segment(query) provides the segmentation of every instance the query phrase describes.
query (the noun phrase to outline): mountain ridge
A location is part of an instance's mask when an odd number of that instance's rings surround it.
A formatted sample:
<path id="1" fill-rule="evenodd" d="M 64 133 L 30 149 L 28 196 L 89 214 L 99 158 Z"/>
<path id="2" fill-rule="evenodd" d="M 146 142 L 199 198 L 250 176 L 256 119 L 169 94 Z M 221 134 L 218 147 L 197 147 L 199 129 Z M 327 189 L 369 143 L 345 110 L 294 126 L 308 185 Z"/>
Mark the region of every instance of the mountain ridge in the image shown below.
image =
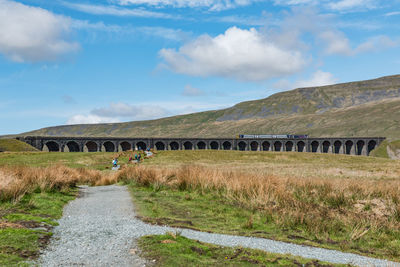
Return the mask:
<path id="1" fill-rule="evenodd" d="M 393 139 L 400 138 L 400 75 L 393 75 L 370 80 L 315 87 L 299 88 L 293 90 L 277 93 L 263 99 L 241 102 L 229 108 L 168 117 L 153 120 L 116 123 L 67 125 L 49 127 L 21 134 L 19 135 L 71 136 L 104 136 L 127 137 L 143 136 L 154 137 L 233 137 L 240 133 L 272 133 L 276 134 L 295 133 L 302 133 L 317 136 L 347 136 L 364 135 L 385 136 Z"/>

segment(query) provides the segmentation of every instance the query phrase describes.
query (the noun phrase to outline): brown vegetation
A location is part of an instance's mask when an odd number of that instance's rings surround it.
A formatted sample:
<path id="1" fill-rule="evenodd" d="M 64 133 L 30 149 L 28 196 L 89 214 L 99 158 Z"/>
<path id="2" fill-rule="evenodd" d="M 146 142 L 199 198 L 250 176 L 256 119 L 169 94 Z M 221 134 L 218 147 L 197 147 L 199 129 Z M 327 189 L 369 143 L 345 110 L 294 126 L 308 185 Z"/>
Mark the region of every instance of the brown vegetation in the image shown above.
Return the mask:
<path id="1" fill-rule="evenodd" d="M 351 238 L 356 239 L 367 233 L 370 228 L 376 228 L 387 227 L 391 229 L 400 229 L 400 181 L 396 180 L 387 181 L 367 180 L 360 181 L 353 179 L 322 179 L 312 178 L 294 179 L 290 177 L 284 177 L 244 172 L 190 165 L 172 169 L 167 168 L 151 169 L 145 167 L 129 168 L 117 173 L 114 177 L 115 181 L 126 181 L 133 180 L 140 185 L 156 187 L 164 186 L 179 190 L 198 190 L 202 192 L 217 192 L 236 204 L 252 210 L 265 213 L 266 218 L 274 215 L 275 222 L 283 226 L 292 227 L 298 225 L 306 225 L 309 232 L 318 233 L 327 233 L 330 229 L 324 229 L 328 220 L 342 221 L 344 225 L 353 225 L 354 231 Z"/>
<path id="2" fill-rule="evenodd" d="M 105 174 L 95 170 L 83 169 L 76 169 L 70 168 L 60 165 L 56 165 L 48 167 L 30 167 L 26 166 L 10 167 L 0 167 L 0 201 L 11 200 L 15 202 L 22 198 L 27 193 L 57 190 L 61 191 L 82 183 L 94 185 L 96 181 L 100 180 Z"/>
<path id="3" fill-rule="evenodd" d="M 308 233 L 328 234 L 332 227 L 344 228 L 351 227 L 352 231 L 350 239 L 356 240 L 366 234 L 372 229 L 400 229 L 400 180 L 378 180 L 366 179 L 362 180 L 338 178 L 327 179 L 309 178 L 298 179 L 287 176 L 280 176 L 254 172 L 246 173 L 231 169 L 190 165 L 173 168 L 163 167 L 137 166 L 127 167 L 117 172 L 104 172 L 93 170 L 68 168 L 60 165 L 45 168 L 37 167 L 1 167 L 0 172 L 0 200 L 12 200 L 17 201 L 25 194 L 30 192 L 52 190 L 60 190 L 80 184 L 101 185 L 106 185 L 118 182 L 134 182 L 139 185 L 156 188 L 165 187 L 177 190 L 195 190 L 201 193 L 218 193 L 226 200 L 251 210 L 261 212 L 265 215 L 266 220 L 272 220 L 279 225 L 291 228 L 301 225 L 306 228 Z M 336 226 L 332 225 L 332 221 L 339 222 Z"/>

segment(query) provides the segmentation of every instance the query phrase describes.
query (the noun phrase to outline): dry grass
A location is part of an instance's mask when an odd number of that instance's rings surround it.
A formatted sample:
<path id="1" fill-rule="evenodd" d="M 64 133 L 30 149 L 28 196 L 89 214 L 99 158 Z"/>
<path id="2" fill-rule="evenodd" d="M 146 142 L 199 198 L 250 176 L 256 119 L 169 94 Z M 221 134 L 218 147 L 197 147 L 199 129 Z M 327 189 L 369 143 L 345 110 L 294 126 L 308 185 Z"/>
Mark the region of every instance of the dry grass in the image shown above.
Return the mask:
<path id="1" fill-rule="evenodd" d="M 232 171 L 228 169 L 207 167 L 192 165 L 188 165 L 177 168 L 151 168 L 144 166 L 122 170 L 113 177 L 114 181 L 134 181 L 140 185 L 158 188 L 163 186 L 179 190 L 196 190 L 201 193 L 212 192 L 217 192 L 230 201 L 245 208 L 265 214 L 266 218 L 270 218 L 279 225 L 292 228 L 300 225 L 310 233 L 327 235 L 332 231 L 332 227 L 349 227 L 353 229 L 350 239 L 355 240 L 366 234 L 372 229 L 377 230 L 382 228 L 391 229 L 400 229 L 400 180 L 364 180 L 361 184 L 359 180 L 338 178 L 327 179 L 309 178 L 299 179 L 288 176 L 281 176 L 252 173 L 244 173 L 236 170 Z M 342 223 L 339 225 L 330 225 L 333 221 Z M 100 184 L 105 182 L 100 180 Z"/>
<path id="2" fill-rule="evenodd" d="M 57 190 L 58 191 L 62 191 L 82 183 L 94 185 L 99 180 L 107 174 L 99 171 L 86 169 L 75 169 L 66 167 L 62 165 L 56 165 L 48 167 L 30 167 L 26 166 L 10 167 L 0 167 L 0 201 L 12 200 L 13 202 L 17 202 L 27 193 Z"/>
<path id="3" fill-rule="evenodd" d="M 326 239 L 334 232 L 350 232 L 349 239 L 356 240 L 371 232 L 391 230 L 398 231 L 400 227 L 400 179 L 394 179 L 399 169 L 392 169 L 390 173 L 384 169 L 376 169 L 372 172 L 340 167 L 318 168 L 313 175 L 307 175 L 309 170 L 302 171 L 301 168 L 289 167 L 280 171 L 278 167 L 269 169 L 253 164 L 253 170 L 246 167 L 244 171 L 231 165 L 196 165 L 192 164 L 172 166 L 158 166 L 152 165 L 130 166 L 124 165 L 121 171 L 116 172 L 69 168 L 61 165 L 46 167 L 0 167 L 0 201 L 12 200 L 17 202 L 26 193 L 56 190 L 64 190 L 78 184 L 105 185 L 121 182 L 134 182 L 140 185 L 156 188 L 165 187 L 177 190 L 197 191 L 201 193 L 213 192 L 218 194 L 231 203 L 262 214 L 266 219 L 282 227 L 291 229 L 300 227 L 306 231 Z M 375 179 L 379 173 L 388 179 Z M 321 172 L 321 178 L 316 174 Z"/>
<path id="4" fill-rule="evenodd" d="M 368 222 L 369 227 L 386 225 L 392 228 L 400 228 L 400 180 L 386 180 L 364 179 L 361 184 L 359 179 L 333 178 L 329 179 L 307 178 L 298 179 L 297 176 L 269 174 L 264 171 L 256 172 L 243 172 L 237 169 L 218 167 L 194 165 L 187 165 L 172 168 L 168 167 L 138 166 L 125 167 L 120 172 L 104 172 L 82 168 L 78 169 L 69 168 L 61 165 L 46 167 L 0 167 L 0 201 L 9 200 L 18 201 L 24 194 L 37 191 L 63 190 L 80 184 L 99 185 L 107 185 L 119 182 L 128 182 L 133 181 L 140 185 L 156 187 L 163 186 L 180 190 L 197 190 L 201 192 L 217 192 L 239 205 L 255 211 L 261 211 L 267 214 L 280 214 L 281 224 L 293 223 L 308 224 L 312 227 L 320 227 L 319 222 L 332 218 L 339 218 L 345 222 Z M 312 230 L 320 233 L 321 228 Z M 341 172 L 333 169 L 327 172 Z"/>

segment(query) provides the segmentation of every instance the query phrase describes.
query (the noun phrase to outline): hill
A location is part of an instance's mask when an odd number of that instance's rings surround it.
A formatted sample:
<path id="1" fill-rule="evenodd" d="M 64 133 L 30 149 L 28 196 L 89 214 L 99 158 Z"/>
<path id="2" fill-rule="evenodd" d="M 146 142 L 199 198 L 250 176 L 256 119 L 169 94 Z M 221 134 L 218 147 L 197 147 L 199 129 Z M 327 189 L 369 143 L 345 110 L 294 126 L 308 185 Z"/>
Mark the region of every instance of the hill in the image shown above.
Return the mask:
<path id="1" fill-rule="evenodd" d="M 384 136 L 390 139 L 400 139 L 400 75 L 394 75 L 371 80 L 318 87 L 302 88 L 275 94 L 260 100 L 242 102 L 230 108 L 219 110 L 202 112 L 159 119 L 155 120 L 91 125 L 71 125 L 52 127 L 42 129 L 22 134 L 23 135 L 74 136 L 157 137 L 232 137 L 240 133 L 265 133 L 284 134 L 289 133 L 308 134 L 314 136 Z"/>
<path id="2" fill-rule="evenodd" d="M 24 142 L 14 139 L 0 139 L 0 152 L 17 152 L 34 151 L 38 151 L 37 149 Z"/>

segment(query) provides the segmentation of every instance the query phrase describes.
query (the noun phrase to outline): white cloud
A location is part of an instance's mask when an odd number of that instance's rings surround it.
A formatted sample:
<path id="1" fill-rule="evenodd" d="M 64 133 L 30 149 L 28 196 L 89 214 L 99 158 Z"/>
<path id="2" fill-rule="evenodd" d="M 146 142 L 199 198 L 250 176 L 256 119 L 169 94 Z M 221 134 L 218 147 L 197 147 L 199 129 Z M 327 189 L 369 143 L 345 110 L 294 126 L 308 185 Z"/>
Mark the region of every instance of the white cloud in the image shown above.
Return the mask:
<path id="1" fill-rule="evenodd" d="M 274 3 L 277 5 L 300 5 L 311 4 L 315 4 L 319 2 L 315 0 L 274 0 Z"/>
<path id="2" fill-rule="evenodd" d="M 119 102 L 117 103 L 111 103 L 109 107 L 98 108 L 91 111 L 91 115 L 102 117 L 107 117 L 111 118 L 122 117 L 128 118 L 134 120 L 152 119 L 166 116 L 170 113 L 166 109 L 153 105 L 143 105 L 137 106 Z"/>
<path id="3" fill-rule="evenodd" d="M 350 46 L 349 40 L 342 32 L 330 30 L 331 31 L 324 31 L 318 34 L 318 38 L 324 42 L 325 44 L 324 52 L 327 54 L 352 55 L 352 50 Z"/>
<path id="4" fill-rule="evenodd" d="M 77 114 L 72 116 L 67 120 L 67 124 L 85 124 L 108 123 L 127 121 L 150 120 L 175 115 L 179 115 L 202 111 L 206 110 L 226 108 L 227 107 L 233 105 L 232 103 L 218 104 L 200 102 L 176 101 L 174 102 L 158 102 L 144 103 L 141 105 L 132 105 L 120 102 L 116 103 L 112 103 L 107 107 L 96 108 L 85 114 Z"/>
<path id="5" fill-rule="evenodd" d="M 67 123 L 68 125 L 79 124 L 89 124 L 108 123 L 119 122 L 119 120 L 114 118 L 104 117 L 93 115 L 89 114 L 91 115 L 75 115 L 68 119 Z"/>
<path id="6" fill-rule="evenodd" d="M 383 35 L 379 35 L 381 36 L 375 36 L 370 38 L 365 42 L 360 44 L 354 51 L 356 54 L 383 50 L 383 49 L 396 47 L 400 45 L 400 41 L 398 40 L 393 40 L 387 36 Z"/>
<path id="7" fill-rule="evenodd" d="M 120 102 L 116 103 L 112 103 L 107 107 L 96 108 L 91 110 L 89 114 L 79 114 L 75 115 L 68 119 L 67 124 L 87 124 L 106 123 L 119 122 L 129 120 L 144 120 L 153 119 L 157 118 L 164 117 L 170 114 L 167 110 L 161 107 L 153 105 L 144 105 L 136 106 L 127 104 L 125 103 Z"/>
<path id="8" fill-rule="evenodd" d="M 393 11 L 395 12 L 390 12 L 385 14 L 385 16 L 389 17 L 392 16 L 396 16 L 400 15 L 400 11 Z"/>
<path id="9" fill-rule="evenodd" d="M 364 53 L 378 51 L 399 46 L 400 42 L 399 40 L 393 40 L 389 37 L 384 35 L 374 36 L 371 37 L 354 48 L 351 47 L 349 39 L 341 32 L 330 31 L 326 31 L 319 34 L 318 38 L 325 43 L 325 50 L 324 50 L 326 54 L 336 54 L 350 56 L 359 54 Z"/>
<path id="10" fill-rule="evenodd" d="M 168 40 L 177 41 L 183 41 L 189 39 L 192 33 L 183 31 L 180 29 L 174 29 L 162 27 L 150 27 L 147 26 L 143 27 L 138 27 L 137 30 L 141 33 L 151 36 L 160 37 Z"/>
<path id="11" fill-rule="evenodd" d="M 325 86 L 326 85 L 336 84 L 338 81 L 334 76 L 333 74 L 319 70 L 312 74 L 312 75 L 310 79 L 304 80 L 300 80 L 293 82 L 291 82 L 285 79 L 280 80 L 276 82 L 273 86 L 274 88 L 282 90 L 286 90 L 298 88 L 309 87 Z"/>
<path id="12" fill-rule="evenodd" d="M 28 6 L 12 1 L 4 0 L 0 0 L 0 52 L 13 61 L 20 62 L 28 62 L 53 61 L 66 54 L 79 50 L 79 44 L 75 42 L 69 41 L 66 37 L 70 30 L 71 20 L 67 17 L 56 15 L 48 11 L 41 8 Z"/>
<path id="13" fill-rule="evenodd" d="M 127 38 L 139 34 L 143 34 L 147 36 L 152 36 L 174 41 L 181 41 L 189 39 L 192 34 L 191 32 L 186 32 L 180 29 L 176 29 L 163 27 L 153 26 L 148 26 L 134 27 L 131 25 L 126 25 L 106 24 L 103 22 L 90 23 L 92 22 L 85 20 L 72 20 L 71 24 L 71 28 L 78 30 L 85 30 L 91 33 L 100 32 L 104 32 L 121 36 Z"/>
<path id="14" fill-rule="evenodd" d="M 183 96 L 194 97 L 198 96 L 202 96 L 205 95 L 205 92 L 197 88 L 193 87 L 190 85 L 186 85 L 182 93 Z"/>
<path id="15" fill-rule="evenodd" d="M 63 5 L 69 8 L 82 12 L 97 15 L 107 15 L 127 17 L 140 17 L 163 18 L 179 18 L 179 16 L 173 16 L 165 13 L 157 12 L 150 11 L 142 9 L 132 9 L 124 8 L 112 5 L 105 6 L 103 5 L 81 4 L 75 3 L 63 2 Z"/>
<path id="16" fill-rule="evenodd" d="M 375 0 L 339 0 L 341 1 L 333 2 L 328 3 L 328 7 L 334 10 L 341 11 L 355 9 L 361 8 L 362 9 L 372 9 L 377 7 L 377 1 Z"/>
<path id="17" fill-rule="evenodd" d="M 301 87 L 313 87 L 329 85 L 337 83 L 338 81 L 332 74 L 328 72 L 324 72 L 320 70 L 317 70 L 312 76 L 309 80 L 301 80 L 294 83 L 294 87 L 296 88 Z"/>
<path id="18" fill-rule="evenodd" d="M 285 49 L 277 45 L 255 29 L 245 30 L 235 27 L 231 27 L 224 33 L 213 38 L 206 34 L 199 37 L 195 40 L 187 43 L 180 47 L 178 51 L 174 49 L 162 49 L 159 54 L 164 60 L 167 67 L 178 73 L 187 74 L 195 76 L 220 76 L 242 80 L 259 81 L 267 79 L 291 74 L 299 71 L 306 65 L 306 61 L 300 51 L 295 49 Z"/>
<path id="19" fill-rule="evenodd" d="M 168 6 L 178 8 L 192 8 L 205 7 L 212 11 L 217 11 L 221 10 L 230 9 L 242 6 L 250 5 L 251 3 L 261 1 L 259 0 L 195 0 L 197 1 L 189 0 L 119 0 L 118 2 L 122 5 L 147 5 L 157 7 L 164 7 Z"/>

